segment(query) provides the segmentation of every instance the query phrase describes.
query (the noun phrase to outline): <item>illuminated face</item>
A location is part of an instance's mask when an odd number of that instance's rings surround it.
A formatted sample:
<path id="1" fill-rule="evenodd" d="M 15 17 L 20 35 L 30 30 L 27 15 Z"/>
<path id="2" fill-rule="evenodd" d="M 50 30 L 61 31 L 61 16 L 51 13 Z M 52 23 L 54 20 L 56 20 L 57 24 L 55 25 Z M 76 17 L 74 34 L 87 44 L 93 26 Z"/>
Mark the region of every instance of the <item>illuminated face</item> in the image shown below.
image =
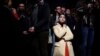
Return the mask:
<path id="1" fill-rule="evenodd" d="M 92 6 L 92 4 L 90 2 L 87 6 L 89 7 L 87 8 L 91 8 Z"/>
<path id="2" fill-rule="evenodd" d="M 19 3 L 19 8 L 20 10 L 24 10 L 25 8 L 25 6 L 22 2 L 20 5 Z"/>
<path id="3" fill-rule="evenodd" d="M 66 19 L 65 20 L 65 15 L 60 15 L 59 20 L 61 23 L 64 23 Z"/>

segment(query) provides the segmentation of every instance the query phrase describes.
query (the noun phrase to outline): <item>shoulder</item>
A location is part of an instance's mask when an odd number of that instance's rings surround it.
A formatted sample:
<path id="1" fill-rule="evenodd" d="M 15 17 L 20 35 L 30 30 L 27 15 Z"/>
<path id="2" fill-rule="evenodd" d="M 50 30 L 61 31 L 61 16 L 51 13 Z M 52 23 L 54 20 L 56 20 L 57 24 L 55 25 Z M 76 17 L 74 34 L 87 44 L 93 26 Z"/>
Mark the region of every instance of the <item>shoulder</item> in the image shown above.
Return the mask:
<path id="1" fill-rule="evenodd" d="M 53 28 L 58 28 L 60 26 L 58 22 L 57 24 L 54 25 Z"/>
<path id="2" fill-rule="evenodd" d="M 66 28 L 67 30 L 71 30 L 69 26 L 67 24 Z"/>
<path id="3" fill-rule="evenodd" d="M 68 29 L 71 28 L 69 26 L 65 24 L 64 27 Z"/>

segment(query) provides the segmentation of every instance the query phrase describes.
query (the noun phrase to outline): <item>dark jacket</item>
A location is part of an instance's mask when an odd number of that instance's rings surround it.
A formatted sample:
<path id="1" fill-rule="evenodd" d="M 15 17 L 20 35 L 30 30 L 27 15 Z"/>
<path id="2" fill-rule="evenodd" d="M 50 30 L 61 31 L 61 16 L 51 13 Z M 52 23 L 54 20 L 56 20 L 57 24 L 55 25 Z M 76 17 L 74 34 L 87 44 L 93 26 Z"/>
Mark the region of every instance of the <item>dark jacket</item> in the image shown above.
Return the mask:
<path id="1" fill-rule="evenodd" d="M 69 26 L 72 31 L 73 31 L 73 29 L 76 24 L 75 18 L 71 15 L 70 16 L 66 16 L 67 20 L 66 18 L 67 22 L 65 23 Z"/>
<path id="2" fill-rule="evenodd" d="M 31 26 L 30 24 L 31 27 L 34 26 L 36 31 L 49 31 L 49 20 L 50 14 L 50 10 L 48 5 L 44 3 L 44 5 L 40 5 L 38 4 L 37 6 L 33 6 L 31 16 Z M 35 12 L 34 13 L 34 11 L 35 11 Z M 36 11 L 37 11 L 37 12 L 36 13 Z"/>
<path id="3" fill-rule="evenodd" d="M 25 11 L 18 11 L 18 14 L 20 18 L 19 22 L 18 20 L 19 28 L 20 32 L 25 31 L 27 31 L 29 28 L 29 24 L 30 20 L 27 16 Z"/>

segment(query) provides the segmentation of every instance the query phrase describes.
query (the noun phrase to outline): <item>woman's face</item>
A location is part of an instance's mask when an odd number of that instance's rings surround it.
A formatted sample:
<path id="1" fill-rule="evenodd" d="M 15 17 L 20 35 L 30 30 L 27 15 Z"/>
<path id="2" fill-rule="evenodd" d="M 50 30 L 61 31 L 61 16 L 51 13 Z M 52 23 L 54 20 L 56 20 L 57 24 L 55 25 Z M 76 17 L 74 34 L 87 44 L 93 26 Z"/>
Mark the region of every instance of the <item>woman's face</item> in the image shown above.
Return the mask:
<path id="1" fill-rule="evenodd" d="M 63 23 L 65 22 L 65 15 L 60 15 L 59 20 L 62 24 Z"/>

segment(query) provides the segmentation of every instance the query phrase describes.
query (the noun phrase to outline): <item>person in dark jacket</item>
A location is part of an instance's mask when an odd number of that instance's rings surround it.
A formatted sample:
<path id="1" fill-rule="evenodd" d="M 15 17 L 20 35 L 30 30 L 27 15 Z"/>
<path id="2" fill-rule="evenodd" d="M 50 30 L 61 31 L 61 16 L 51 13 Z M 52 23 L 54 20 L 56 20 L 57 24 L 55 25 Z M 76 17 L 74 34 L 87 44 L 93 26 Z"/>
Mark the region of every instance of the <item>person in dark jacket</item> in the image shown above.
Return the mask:
<path id="1" fill-rule="evenodd" d="M 34 6 L 33 4 L 31 9 L 32 9 L 31 17 L 30 15 L 31 23 L 29 30 L 30 33 L 34 33 L 32 34 L 33 40 L 32 44 L 33 48 L 33 55 L 36 56 L 48 56 L 48 43 L 49 29 L 49 22 L 50 10 L 48 4 L 45 3 L 44 0 L 36 0 L 37 2 Z"/>
<path id="2" fill-rule="evenodd" d="M 95 18 L 93 14 L 93 6 L 92 5 L 94 4 L 90 3 L 88 4 L 87 5 L 87 11 L 86 11 L 84 16 L 83 14 L 82 23 L 82 37 L 81 50 L 81 56 L 91 56 L 93 54 L 91 54 L 94 41 L 94 29 L 95 31 L 94 26 L 94 20 Z"/>

